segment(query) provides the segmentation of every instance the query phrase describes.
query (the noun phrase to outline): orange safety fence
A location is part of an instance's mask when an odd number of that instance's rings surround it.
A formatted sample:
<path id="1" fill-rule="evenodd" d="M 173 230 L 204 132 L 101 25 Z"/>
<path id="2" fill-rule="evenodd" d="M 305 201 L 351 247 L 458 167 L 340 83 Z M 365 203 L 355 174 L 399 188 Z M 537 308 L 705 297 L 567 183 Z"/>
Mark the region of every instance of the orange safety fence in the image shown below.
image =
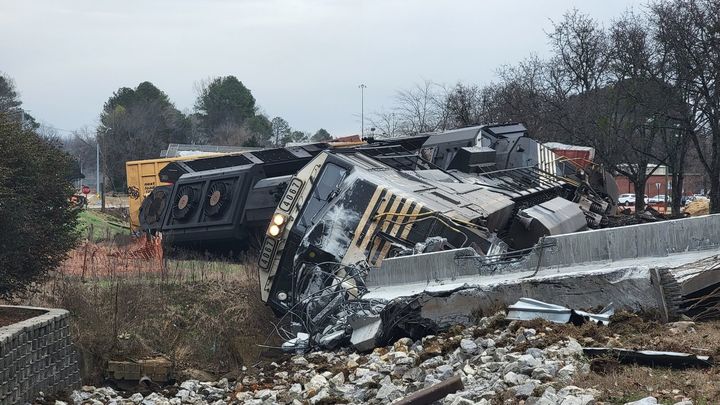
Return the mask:
<path id="1" fill-rule="evenodd" d="M 152 273 L 162 273 L 164 268 L 162 240 L 160 236 L 153 237 L 144 235 L 132 240 L 128 245 L 120 246 L 86 241 L 72 251 L 59 269 L 62 274 L 86 277 L 106 277 L 127 274 Z"/>

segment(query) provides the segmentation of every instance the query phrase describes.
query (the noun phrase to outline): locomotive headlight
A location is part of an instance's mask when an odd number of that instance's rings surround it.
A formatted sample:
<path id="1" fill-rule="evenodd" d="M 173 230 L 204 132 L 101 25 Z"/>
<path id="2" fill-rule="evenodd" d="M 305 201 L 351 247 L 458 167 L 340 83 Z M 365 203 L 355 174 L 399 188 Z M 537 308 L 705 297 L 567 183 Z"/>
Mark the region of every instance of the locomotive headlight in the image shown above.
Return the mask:
<path id="1" fill-rule="evenodd" d="M 278 236 L 280 233 L 280 228 L 279 226 L 275 224 L 271 224 L 268 229 L 268 234 L 273 237 Z"/>
<path id="2" fill-rule="evenodd" d="M 278 227 L 284 224 L 286 219 L 284 215 L 277 213 L 273 215 L 272 222 L 272 223 Z"/>

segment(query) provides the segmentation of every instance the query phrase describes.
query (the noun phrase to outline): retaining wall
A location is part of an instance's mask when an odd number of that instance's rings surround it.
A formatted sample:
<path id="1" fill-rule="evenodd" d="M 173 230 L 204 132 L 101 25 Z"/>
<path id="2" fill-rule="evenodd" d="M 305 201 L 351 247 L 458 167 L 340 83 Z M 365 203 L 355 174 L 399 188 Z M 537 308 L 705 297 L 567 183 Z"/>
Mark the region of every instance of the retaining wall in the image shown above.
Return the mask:
<path id="1" fill-rule="evenodd" d="M 38 311 L 39 315 L 4 327 L 0 327 L 0 405 L 30 402 L 41 391 L 48 394 L 63 390 L 69 391 L 80 386 L 80 377 L 78 357 L 72 345 L 69 326 L 69 312 L 61 309 L 51 309 L 30 307 L 0 306 L 6 308 L 15 308 Z"/>

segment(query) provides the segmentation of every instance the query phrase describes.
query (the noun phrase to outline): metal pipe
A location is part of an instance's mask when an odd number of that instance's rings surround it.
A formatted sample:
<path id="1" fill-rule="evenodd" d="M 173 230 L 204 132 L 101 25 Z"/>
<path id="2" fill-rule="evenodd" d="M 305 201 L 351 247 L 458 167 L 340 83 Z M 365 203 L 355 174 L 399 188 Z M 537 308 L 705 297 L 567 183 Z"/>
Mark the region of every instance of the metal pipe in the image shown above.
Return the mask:
<path id="1" fill-rule="evenodd" d="M 367 86 L 364 83 L 359 85 L 359 87 L 361 90 L 361 139 L 364 139 L 364 90 Z"/>
<path id="2" fill-rule="evenodd" d="M 463 389 L 465 389 L 460 376 L 456 375 L 444 381 L 429 387 L 419 390 L 395 403 L 397 405 L 428 405 L 440 400 L 450 394 Z"/>

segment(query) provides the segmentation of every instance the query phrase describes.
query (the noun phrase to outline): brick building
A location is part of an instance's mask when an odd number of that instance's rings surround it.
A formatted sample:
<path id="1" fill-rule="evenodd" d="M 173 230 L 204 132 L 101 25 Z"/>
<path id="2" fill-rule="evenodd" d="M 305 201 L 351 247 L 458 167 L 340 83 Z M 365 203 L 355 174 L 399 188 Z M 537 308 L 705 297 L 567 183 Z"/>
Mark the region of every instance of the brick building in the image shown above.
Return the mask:
<path id="1" fill-rule="evenodd" d="M 669 171 L 666 176 L 667 167 L 661 164 L 650 176 L 646 183 L 645 194 L 651 197 L 657 195 L 664 195 L 667 189 L 667 194 L 670 195 L 672 191 L 672 177 Z M 696 173 L 685 173 L 684 177 L 683 194 L 687 195 L 704 193 L 707 189 L 706 184 L 709 184 L 704 174 Z M 624 175 L 619 175 L 615 177 L 617 183 L 619 193 L 635 193 L 634 185 Z M 652 171 L 652 167 L 648 167 L 648 172 Z"/>

